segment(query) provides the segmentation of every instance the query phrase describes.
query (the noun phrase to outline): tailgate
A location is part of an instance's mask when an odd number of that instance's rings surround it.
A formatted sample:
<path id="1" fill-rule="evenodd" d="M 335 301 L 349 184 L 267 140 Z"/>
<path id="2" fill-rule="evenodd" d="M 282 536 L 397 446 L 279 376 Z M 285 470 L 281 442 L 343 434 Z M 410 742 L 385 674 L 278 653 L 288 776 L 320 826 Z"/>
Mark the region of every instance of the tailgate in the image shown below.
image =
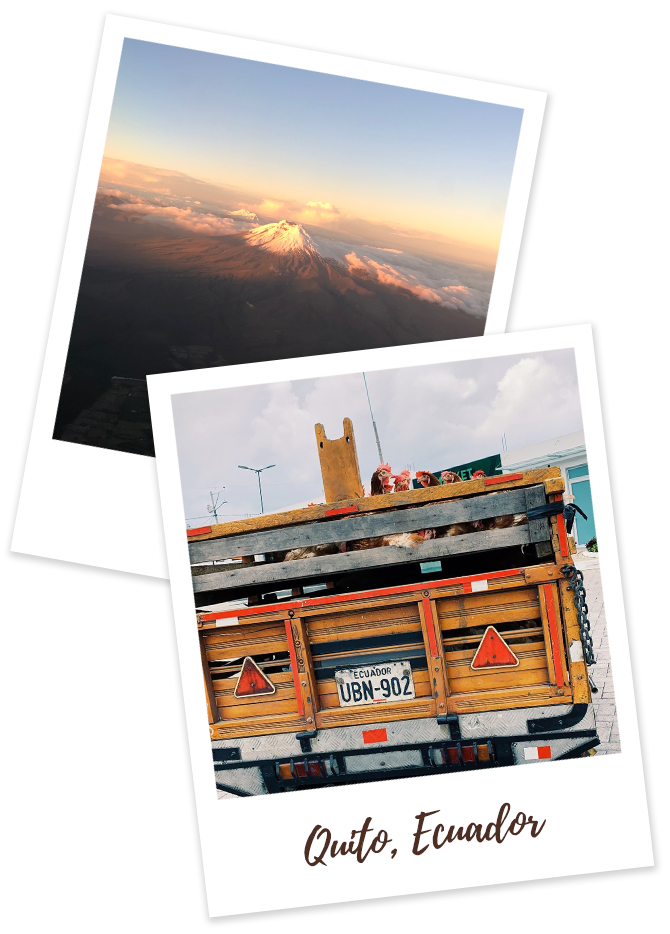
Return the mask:
<path id="1" fill-rule="evenodd" d="M 213 736 L 217 738 L 319 729 L 365 723 L 427 717 L 566 703 L 572 701 L 571 678 L 584 661 L 569 661 L 565 645 L 576 631 L 565 584 L 554 564 L 528 568 L 363 593 L 303 600 L 270 610 L 250 609 L 240 614 L 237 625 L 211 629 L 226 619 L 205 622 L 200 633 Z M 415 696 L 404 700 L 391 697 L 386 703 L 363 703 L 355 707 L 342 705 L 335 678 L 340 671 L 402 661 L 410 667 Z M 275 688 L 274 694 L 235 698 L 235 688 L 245 657 L 251 657 Z M 473 661 L 490 626 L 504 642 L 516 663 L 473 668 Z"/>

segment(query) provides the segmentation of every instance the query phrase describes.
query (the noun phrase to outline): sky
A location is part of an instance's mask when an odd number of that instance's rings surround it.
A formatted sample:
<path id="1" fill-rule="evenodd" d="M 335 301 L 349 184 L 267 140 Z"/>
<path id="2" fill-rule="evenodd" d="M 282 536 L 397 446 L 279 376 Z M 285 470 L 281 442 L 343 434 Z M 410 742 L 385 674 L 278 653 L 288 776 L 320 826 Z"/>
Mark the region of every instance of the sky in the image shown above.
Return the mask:
<path id="1" fill-rule="evenodd" d="M 653 311 L 574 311 L 564 312 L 542 311 L 520 311 L 519 324 L 542 324 L 548 321 L 567 321 L 582 318 L 597 318 L 602 329 L 607 371 L 607 380 L 613 423 L 626 422 L 641 418 L 654 418 L 658 416 L 658 315 Z"/>
<path id="2" fill-rule="evenodd" d="M 265 511 L 277 511 L 300 503 L 324 501 L 314 428 L 316 423 L 323 423 L 329 439 L 342 437 L 344 417 L 352 418 L 362 480 L 368 494 L 370 477 L 379 463 L 362 374 L 347 375 L 174 395 L 172 399 L 186 520 L 193 527 L 206 522 L 210 491 L 220 492 L 220 522 L 260 513 L 257 476 L 237 465 L 258 468 L 277 465 L 261 475 Z M 503 432 L 510 450 L 583 429 L 575 360 L 572 349 L 365 373 L 384 457 L 396 472 L 405 468 L 439 470 L 500 453 Z"/>
<path id="3" fill-rule="evenodd" d="M 573 10 L 357 10 L 151 9 L 143 12 L 346 49 L 548 85 L 557 89 L 558 103 L 527 276 L 548 289 L 572 289 L 573 31 Z M 98 10 L 30 9 L 12 11 L 12 113 L 14 134 L 73 148 Z"/>
<path id="4" fill-rule="evenodd" d="M 495 265 L 523 111 L 515 108 L 135 40 L 125 39 L 105 149 L 107 165 L 129 163 L 170 172 L 226 189 L 241 207 L 261 214 L 321 225 L 350 234 L 404 237 L 409 245 L 437 243 L 456 260 Z"/>

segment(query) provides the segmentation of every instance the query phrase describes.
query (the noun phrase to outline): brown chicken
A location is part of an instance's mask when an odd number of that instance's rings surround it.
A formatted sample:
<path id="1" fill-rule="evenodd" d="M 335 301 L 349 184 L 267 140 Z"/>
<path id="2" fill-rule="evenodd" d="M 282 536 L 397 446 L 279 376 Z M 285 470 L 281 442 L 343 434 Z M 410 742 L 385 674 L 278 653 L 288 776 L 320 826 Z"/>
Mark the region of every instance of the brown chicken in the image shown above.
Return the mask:
<path id="1" fill-rule="evenodd" d="M 409 491 L 411 488 L 410 470 L 403 470 L 397 475 L 392 475 L 392 479 L 394 480 L 394 488 L 393 492 Z"/>
<path id="2" fill-rule="evenodd" d="M 470 522 L 455 523 L 438 530 L 438 537 L 449 537 L 466 534 L 471 534 L 484 529 L 484 524 L 480 519 Z"/>
<path id="3" fill-rule="evenodd" d="M 430 486 L 439 486 L 440 482 L 435 475 L 428 471 L 416 471 L 416 478 L 422 487 L 426 488 Z"/>
<path id="4" fill-rule="evenodd" d="M 436 530 L 432 529 L 426 529 L 413 532 L 395 533 L 383 536 L 367 538 L 349 542 L 347 546 L 347 551 L 355 551 L 366 550 L 378 547 L 386 546 L 405 547 L 417 547 L 423 542 L 436 537 Z"/>
<path id="5" fill-rule="evenodd" d="M 335 543 L 318 544 L 314 545 L 296 548 L 289 551 L 286 555 L 283 560 L 288 561 L 297 560 L 305 558 L 316 557 L 346 552 L 346 542 L 337 542 Z"/>
<path id="6" fill-rule="evenodd" d="M 526 514 L 511 514 L 495 517 L 484 521 L 487 529 L 503 529 L 527 524 L 528 520 Z"/>
<path id="7" fill-rule="evenodd" d="M 392 470 L 389 464 L 380 464 L 373 474 L 371 480 L 371 491 L 370 495 L 379 495 L 392 492 L 392 485 L 390 481 L 392 474 Z"/>
<path id="8" fill-rule="evenodd" d="M 461 477 L 457 474 L 451 471 L 441 471 L 441 478 L 442 484 L 449 484 L 453 483 L 462 482 Z"/>

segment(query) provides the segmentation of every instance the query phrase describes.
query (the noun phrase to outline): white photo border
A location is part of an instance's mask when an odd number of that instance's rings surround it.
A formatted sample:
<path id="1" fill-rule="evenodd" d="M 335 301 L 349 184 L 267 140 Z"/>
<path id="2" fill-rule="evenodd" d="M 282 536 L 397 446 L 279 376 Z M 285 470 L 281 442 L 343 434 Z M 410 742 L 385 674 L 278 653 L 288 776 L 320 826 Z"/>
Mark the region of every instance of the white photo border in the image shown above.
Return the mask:
<path id="1" fill-rule="evenodd" d="M 116 82 L 124 38 L 130 38 L 417 89 L 522 108 L 524 112 L 491 295 L 485 334 L 502 333 L 505 327 L 539 139 L 546 96 L 544 92 L 519 89 L 485 82 L 213 33 L 108 15 L 104 30 L 50 330 L 11 550 L 163 578 L 168 576 L 161 526 L 160 509 L 153 458 L 56 440 L 52 437 Z M 38 487 L 51 504 L 45 517 L 35 512 L 32 491 Z M 100 491 L 104 489 L 104 508 L 100 508 Z"/>
<path id="2" fill-rule="evenodd" d="M 217 916 L 654 865 L 652 851 L 603 430 L 591 329 L 588 325 L 150 376 L 148 380 L 172 594 L 206 885 L 210 915 Z M 622 749 L 621 754 L 552 762 L 539 776 L 528 767 L 400 779 L 362 785 L 340 786 L 290 794 L 218 800 L 215 787 L 188 553 L 172 405 L 172 395 L 232 387 L 546 351 L 567 348 L 575 353 L 594 508 L 598 523 L 598 544 Z M 418 812 L 438 810 L 445 826 L 494 821 L 504 801 L 548 824 L 536 839 L 523 834 L 501 845 L 459 842 L 415 857 L 410 851 Z M 306 840 L 314 825 L 328 826 L 341 841 L 369 817 L 392 836 L 398 853 L 392 861 L 385 852 L 359 865 L 353 857 L 331 859 L 328 866 L 308 867 L 303 854 Z M 259 849 L 253 839 L 264 840 Z"/>

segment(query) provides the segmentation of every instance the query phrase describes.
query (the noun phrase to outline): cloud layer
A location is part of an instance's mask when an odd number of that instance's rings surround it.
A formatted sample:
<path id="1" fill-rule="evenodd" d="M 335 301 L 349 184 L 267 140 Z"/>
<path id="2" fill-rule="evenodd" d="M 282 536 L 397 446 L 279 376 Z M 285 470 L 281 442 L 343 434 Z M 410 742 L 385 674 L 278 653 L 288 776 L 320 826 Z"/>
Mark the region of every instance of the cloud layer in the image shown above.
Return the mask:
<path id="1" fill-rule="evenodd" d="M 105 208 L 112 212 L 116 212 L 116 219 L 131 222 L 143 222 L 147 219 L 156 224 L 180 227 L 190 234 L 209 236 L 217 236 L 234 233 L 255 226 L 258 220 L 254 214 L 245 210 L 232 212 L 226 215 L 209 212 L 199 207 L 200 202 L 195 201 L 193 207 L 166 203 L 165 199 L 141 197 L 118 189 L 101 188 L 98 193 L 96 204 L 97 209 Z"/>

